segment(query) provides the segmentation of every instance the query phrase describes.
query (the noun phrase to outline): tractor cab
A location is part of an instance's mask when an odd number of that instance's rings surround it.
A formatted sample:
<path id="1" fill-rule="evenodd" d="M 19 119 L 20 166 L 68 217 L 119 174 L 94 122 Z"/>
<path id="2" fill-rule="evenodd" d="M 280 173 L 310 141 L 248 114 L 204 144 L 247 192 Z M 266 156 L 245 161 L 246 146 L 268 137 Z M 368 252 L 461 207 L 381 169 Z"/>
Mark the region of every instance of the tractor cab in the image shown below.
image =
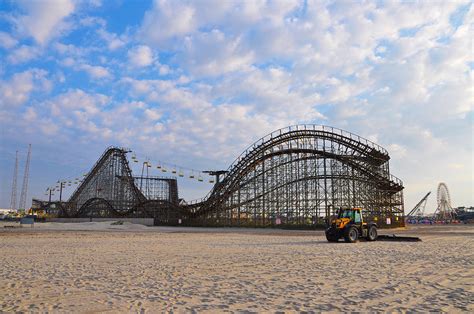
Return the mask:
<path id="1" fill-rule="evenodd" d="M 361 210 L 360 208 L 346 208 L 338 210 L 338 213 L 337 218 L 331 223 L 337 228 L 344 228 L 346 225 L 351 224 L 362 224 L 363 220 Z"/>
<path id="2" fill-rule="evenodd" d="M 354 222 L 361 222 L 362 220 L 361 213 L 361 209 L 359 208 L 345 208 L 347 209 L 343 209 L 339 210 L 338 214 L 338 218 L 348 218 L 354 220 Z"/>

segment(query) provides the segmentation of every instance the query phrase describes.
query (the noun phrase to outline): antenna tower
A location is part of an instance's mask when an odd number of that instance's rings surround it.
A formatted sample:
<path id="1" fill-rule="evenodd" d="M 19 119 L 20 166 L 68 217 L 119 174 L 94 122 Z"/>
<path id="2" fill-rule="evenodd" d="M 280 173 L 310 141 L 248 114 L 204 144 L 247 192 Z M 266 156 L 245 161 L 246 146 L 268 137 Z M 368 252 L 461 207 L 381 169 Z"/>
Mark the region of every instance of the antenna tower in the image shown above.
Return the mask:
<path id="1" fill-rule="evenodd" d="M 29 144 L 28 152 L 25 167 L 22 189 L 20 197 L 19 208 L 20 209 L 26 209 L 26 202 L 28 185 L 29 173 L 29 169 L 31 153 L 31 144 Z"/>
<path id="2" fill-rule="evenodd" d="M 16 151 L 15 163 L 13 176 L 12 189 L 11 198 L 10 207 L 12 210 L 16 210 L 17 200 L 17 186 L 18 166 L 18 151 Z"/>

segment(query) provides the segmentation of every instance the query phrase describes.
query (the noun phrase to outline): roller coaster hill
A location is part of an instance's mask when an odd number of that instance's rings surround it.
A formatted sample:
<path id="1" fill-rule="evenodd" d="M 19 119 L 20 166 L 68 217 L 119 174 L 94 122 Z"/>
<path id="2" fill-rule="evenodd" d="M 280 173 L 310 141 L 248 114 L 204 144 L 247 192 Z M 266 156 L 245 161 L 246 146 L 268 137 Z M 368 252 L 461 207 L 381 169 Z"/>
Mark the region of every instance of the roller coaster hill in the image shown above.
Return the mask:
<path id="1" fill-rule="evenodd" d="M 249 227 L 312 228 L 324 225 L 340 208 L 357 207 L 363 208 L 366 217 L 375 221 L 381 227 L 396 227 L 404 225 L 403 185 L 401 180 L 390 174 L 389 167 L 390 158 L 387 150 L 372 142 L 357 135 L 332 127 L 313 125 L 297 125 L 275 131 L 252 144 L 224 171 L 214 172 L 220 175 L 210 192 L 203 199 L 187 202 L 178 198 L 177 177 L 133 176 L 127 157 L 128 149 L 109 147 L 84 178 L 67 202 L 45 202 L 44 206 L 47 211 L 60 217 L 154 218 L 155 225 L 220 226 Z"/>

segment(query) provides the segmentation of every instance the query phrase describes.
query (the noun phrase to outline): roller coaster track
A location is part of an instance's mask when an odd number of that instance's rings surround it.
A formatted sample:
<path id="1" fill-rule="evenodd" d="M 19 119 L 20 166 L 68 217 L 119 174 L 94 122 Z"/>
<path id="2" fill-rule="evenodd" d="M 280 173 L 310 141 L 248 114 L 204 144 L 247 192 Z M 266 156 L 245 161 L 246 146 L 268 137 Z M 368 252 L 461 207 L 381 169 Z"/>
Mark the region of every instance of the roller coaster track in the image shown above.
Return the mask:
<path id="1" fill-rule="evenodd" d="M 136 204 L 144 203 L 148 200 L 135 184 L 129 164 L 126 157 L 127 149 L 115 147 L 108 147 L 86 176 L 83 182 L 73 193 L 67 203 L 67 210 L 64 211 L 64 216 L 73 217 L 86 217 L 96 210 L 96 215 L 101 216 L 125 217 L 132 215 L 136 212 Z"/>
<path id="2" fill-rule="evenodd" d="M 260 165 L 277 156 L 286 156 L 297 155 L 291 162 L 295 163 L 305 160 L 320 158 L 334 160 L 355 170 L 364 177 L 364 181 L 356 177 L 345 176 L 345 179 L 370 182 L 381 191 L 391 195 L 401 191 L 403 186 L 401 181 L 388 173 L 388 162 L 390 158 L 387 151 L 378 145 L 351 133 L 325 126 L 307 125 L 300 125 L 278 130 L 260 139 L 243 152 L 228 169 L 224 180 L 218 185 L 203 199 L 190 204 L 188 207 L 194 218 L 222 210 L 231 195 L 245 186 L 249 180 L 244 179 Z M 324 175 L 316 176 L 307 175 L 303 178 L 296 178 L 283 184 L 276 185 L 251 199 L 228 205 L 228 209 L 246 205 L 285 186 L 299 181 L 312 180 L 322 180 L 333 179 L 334 175 Z M 264 170 L 249 181 L 256 180 L 265 175 Z M 340 175 L 337 179 L 344 179 L 344 175 Z"/>
<path id="3" fill-rule="evenodd" d="M 100 216 L 129 217 L 153 217 L 164 223 L 171 223 L 181 218 L 191 224 L 258 225 L 274 224 L 280 217 L 287 223 L 307 224 L 309 220 L 320 219 L 332 214 L 335 208 L 348 206 L 365 208 L 369 213 L 390 217 L 403 214 L 403 183 L 389 172 L 389 154 L 384 148 L 357 135 L 332 127 L 313 125 L 297 125 L 275 131 L 260 139 L 250 146 L 230 165 L 221 181 L 204 198 L 179 206 L 175 201 L 150 199 L 136 186 L 126 155 L 127 149 L 112 147 L 107 149 L 68 201 L 66 208 L 61 210 L 68 217 Z"/>
<path id="4" fill-rule="evenodd" d="M 102 170 L 104 165 L 112 157 L 117 157 L 122 165 L 124 174 L 122 177 L 126 184 L 133 192 L 140 201 L 145 201 L 146 199 L 142 193 L 134 183 L 131 169 L 130 169 L 128 161 L 126 157 L 127 150 L 123 148 L 114 147 L 110 147 L 106 149 L 106 150 L 92 168 L 85 178 L 83 183 L 74 191 L 70 198 L 68 202 L 71 203 L 77 202 L 80 196 L 88 186 L 97 176 L 100 170 Z"/>

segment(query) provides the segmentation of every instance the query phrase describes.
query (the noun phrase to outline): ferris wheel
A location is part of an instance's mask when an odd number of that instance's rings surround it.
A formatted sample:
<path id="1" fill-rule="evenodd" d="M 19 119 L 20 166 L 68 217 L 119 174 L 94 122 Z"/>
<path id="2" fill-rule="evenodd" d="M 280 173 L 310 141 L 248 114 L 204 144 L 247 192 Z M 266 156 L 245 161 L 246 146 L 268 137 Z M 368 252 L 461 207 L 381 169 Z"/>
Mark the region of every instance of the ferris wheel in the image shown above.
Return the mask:
<path id="1" fill-rule="evenodd" d="M 451 201 L 449 191 L 447 186 L 444 182 L 440 182 L 438 186 L 437 193 L 437 208 L 435 212 L 436 215 L 438 219 L 443 220 L 453 219 L 454 217 L 454 211 L 451 205 Z"/>

